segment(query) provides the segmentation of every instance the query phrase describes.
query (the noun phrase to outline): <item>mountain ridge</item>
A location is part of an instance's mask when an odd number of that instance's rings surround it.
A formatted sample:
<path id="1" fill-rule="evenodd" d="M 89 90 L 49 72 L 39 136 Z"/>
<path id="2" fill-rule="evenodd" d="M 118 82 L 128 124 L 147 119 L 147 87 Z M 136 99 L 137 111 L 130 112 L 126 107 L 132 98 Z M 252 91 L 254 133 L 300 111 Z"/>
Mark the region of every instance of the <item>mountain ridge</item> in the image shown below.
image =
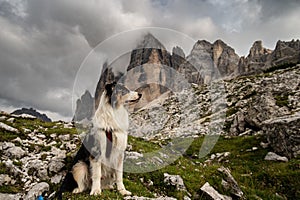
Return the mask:
<path id="1" fill-rule="evenodd" d="M 263 42 L 259 40 L 254 42 L 251 47 L 247 56 L 239 56 L 233 48 L 220 39 L 212 43 L 205 40 L 198 40 L 194 45 L 187 57 L 181 47 L 175 46 L 172 50 L 172 52 L 168 52 L 161 42 L 154 36 L 150 33 L 144 35 L 144 37 L 139 43 L 136 49 L 131 50 L 130 60 L 129 64 L 125 66 L 125 73 L 131 77 L 121 81 L 131 89 L 136 90 L 143 94 L 141 101 L 131 109 L 136 110 L 146 105 L 170 89 L 167 87 L 174 87 L 175 80 L 169 78 L 178 72 L 190 83 L 194 83 L 200 85 L 209 83 L 216 78 L 231 79 L 241 76 L 259 74 L 271 69 L 279 68 L 283 65 L 295 64 L 300 63 L 300 40 L 293 40 L 285 42 L 279 40 L 276 45 L 275 49 L 271 50 L 263 47 Z M 96 109 L 105 84 L 115 81 L 119 81 L 120 76 L 113 73 L 112 66 L 107 63 L 105 63 L 100 77 L 97 86 L 94 97 L 95 105 Z M 148 84 L 147 82 L 150 78 L 157 83 Z M 139 88 L 135 88 L 136 85 L 143 85 Z M 89 113 L 86 117 L 90 118 L 92 114 Z M 148 70 L 150 64 L 153 70 Z M 154 74 L 160 75 L 155 78 Z"/>

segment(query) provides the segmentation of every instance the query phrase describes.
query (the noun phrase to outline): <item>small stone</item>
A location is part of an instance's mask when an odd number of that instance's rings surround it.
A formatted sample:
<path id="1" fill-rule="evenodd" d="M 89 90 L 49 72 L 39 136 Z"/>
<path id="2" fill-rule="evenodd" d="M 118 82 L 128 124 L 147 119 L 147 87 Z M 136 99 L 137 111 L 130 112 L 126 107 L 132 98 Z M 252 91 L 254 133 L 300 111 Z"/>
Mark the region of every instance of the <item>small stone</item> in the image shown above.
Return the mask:
<path id="1" fill-rule="evenodd" d="M 258 147 L 252 147 L 252 151 L 254 151 L 258 150 Z"/>
<path id="2" fill-rule="evenodd" d="M 0 121 L 2 121 L 6 119 L 6 117 L 4 116 L 0 116 Z"/>
<path id="3" fill-rule="evenodd" d="M 5 121 L 12 123 L 15 121 L 15 118 L 10 118 Z"/>
<path id="4" fill-rule="evenodd" d="M 125 154 L 126 152 L 126 159 L 138 159 L 143 157 L 143 154 L 136 152 L 127 152 L 126 150 Z"/>
<path id="5" fill-rule="evenodd" d="M 60 183 L 62 179 L 62 174 L 57 174 L 51 178 L 51 183 L 56 184 Z"/>
<path id="6" fill-rule="evenodd" d="M 288 162 L 288 158 L 283 156 L 280 156 L 273 152 L 268 152 L 264 159 L 268 161 L 277 161 Z"/>
<path id="7" fill-rule="evenodd" d="M 48 168 L 50 172 L 52 172 L 56 173 L 60 171 L 65 165 L 63 161 L 64 160 L 53 160 L 49 163 Z"/>
<path id="8" fill-rule="evenodd" d="M 42 183 L 39 183 L 32 187 L 24 198 L 24 200 L 35 200 L 36 197 L 40 195 L 44 192 L 47 191 L 49 191 L 49 184 L 45 182 L 40 182 Z"/>
<path id="9" fill-rule="evenodd" d="M 201 188 L 201 190 L 205 193 L 211 198 L 215 200 L 232 200 L 232 198 L 221 194 L 217 191 L 211 186 L 210 185 L 207 181 Z"/>
<path id="10" fill-rule="evenodd" d="M 59 135 L 58 138 L 62 141 L 69 141 L 70 139 L 70 135 L 66 134 L 64 135 Z"/>
<path id="11" fill-rule="evenodd" d="M 44 180 L 48 178 L 48 174 L 47 169 L 43 168 L 42 168 L 38 170 L 38 174 L 37 174 L 39 178 L 42 178 L 40 179 Z"/>
<path id="12" fill-rule="evenodd" d="M 19 158 L 18 159 L 24 156 L 27 153 L 20 147 L 14 146 L 9 148 L 5 150 L 4 149 L 4 154 L 7 156 L 15 158 Z"/>
<path id="13" fill-rule="evenodd" d="M 178 175 L 171 175 L 167 173 L 164 173 L 164 183 L 168 184 L 166 185 L 171 185 L 176 187 L 177 190 L 186 190 L 186 188 L 184 184 L 183 179 Z"/>
<path id="14" fill-rule="evenodd" d="M 9 176 L 10 175 L 4 174 L 0 174 L 0 186 L 4 185 L 8 185 L 12 180 Z"/>
<path id="15" fill-rule="evenodd" d="M 265 149 L 268 148 L 269 144 L 270 143 L 266 143 L 262 142 L 261 141 L 260 146 Z"/>

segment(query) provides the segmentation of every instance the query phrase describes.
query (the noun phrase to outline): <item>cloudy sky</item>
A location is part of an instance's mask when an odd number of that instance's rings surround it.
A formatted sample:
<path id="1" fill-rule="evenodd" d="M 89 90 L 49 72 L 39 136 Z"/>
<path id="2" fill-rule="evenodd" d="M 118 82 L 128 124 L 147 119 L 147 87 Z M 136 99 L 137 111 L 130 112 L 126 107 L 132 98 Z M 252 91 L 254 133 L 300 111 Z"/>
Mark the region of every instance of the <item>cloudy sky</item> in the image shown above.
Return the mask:
<path id="1" fill-rule="evenodd" d="M 277 40 L 300 39 L 300 4 L 298 0 L 291 1 L 271 0 L 161 0 L 36 0 L 0 0 L 0 110 L 10 111 L 20 107 L 33 107 L 55 119 L 71 119 L 72 114 L 72 91 L 76 73 L 87 54 L 99 43 L 117 33 L 138 28 L 154 26 L 173 29 L 186 34 L 195 39 L 205 39 L 212 42 L 220 38 L 235 49 L 239 55 L 247 55 L 250 47 L 255 40 L 263 40 L 263 45 L 273 50 Z"/>

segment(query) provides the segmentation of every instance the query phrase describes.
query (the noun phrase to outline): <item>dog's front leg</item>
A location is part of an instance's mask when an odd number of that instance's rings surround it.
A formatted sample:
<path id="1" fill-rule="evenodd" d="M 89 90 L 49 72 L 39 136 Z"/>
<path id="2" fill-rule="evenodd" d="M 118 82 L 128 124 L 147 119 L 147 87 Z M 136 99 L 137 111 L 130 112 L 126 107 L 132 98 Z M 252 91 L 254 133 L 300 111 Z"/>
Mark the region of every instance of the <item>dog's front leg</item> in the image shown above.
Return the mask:
<path id="1" fill-rule="evenodd" d="M 131 192 L 126 190 L 124 185 L 123 182 L 123 162 L 124 156 L 122 156 L 124 155 L 120 156 L 118 166 L 116 170 L 116 179 L 117 189 L 120 193 L 120 194 L 124 196 L 128 195 L 127 196 L 132 194 Z"/>
<path id="2" fill-rule="evenodd" d="M 92 181 L 92 185 L 90 195 L 101 195 L 101 162 L 95 159 L 94 159 L 90 161 L 91 167 L 91 171 Z"/>

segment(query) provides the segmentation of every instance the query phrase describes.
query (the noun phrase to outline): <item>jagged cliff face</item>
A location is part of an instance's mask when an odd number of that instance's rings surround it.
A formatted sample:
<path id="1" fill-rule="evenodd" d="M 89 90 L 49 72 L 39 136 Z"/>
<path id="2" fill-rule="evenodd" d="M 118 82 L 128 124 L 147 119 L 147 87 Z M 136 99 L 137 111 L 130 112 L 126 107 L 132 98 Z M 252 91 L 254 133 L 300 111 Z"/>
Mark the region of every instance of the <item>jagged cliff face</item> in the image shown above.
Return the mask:
<path id="1" fill-rule="evenodd" d="M 210 42 L 203 40 L 196 42 L 193 48 L 190 55 L 186 58 L 200 73 L 203 78 L 204 83 L 209 83 L 212 78 L 216 78 L 228 76 L 233 74 L 239 61 L 239 56 L 235 53 L 234 49 L 230 47 L 222 41 L 218 40 L 212 44 Z"/>
<path id="2" fill-rule="evenodd" d="M 84 94 L 82 95 L 80 99 L 77 100 L 76 105 L 76 109 L 74 117 L 72 121 L 80 121 L 86 118 L 90 120 L 93 115 L 94 111 L 94 99 L 90 93 L 90 92 L 86 90 Z"/>
<path id="3" fill-rule="evenodd" d="M 213 45 L 213 49 L 212 50 L 213 54 L 212 56 L 215 66 L 217 66 L 219 72 L 222 77 L 226 76 L 231 75 L 235 72 L 236 68 L 237 65 L 239 61 L 239 57 L 235 52 L 235 50 L 226 44 L 222 41 L 221 40 L 217 40 Z"/>
<path id="4" fill-rule="evenodd" d="M 251 48 L 248 57 L 242 57 L 239 62 L 238 67 L 238 75 L 242 75 L 257 74 L 267 70 L 273 67 L 288 64 L 296 64 L 300 62 L 300 40 L 293 40 L 289 42 L 278 41 L 274 50 L 274 51 L 264 48 L 261 41 L 256 41 Z"/>
<path id="5" fill-rule="evenodd" d="M 172 53 L 168 52 L 161 42 L 152 35 L 147 33 L 138 45 L 136 49 L 132 50 L 130 57 L 130 61 L 123 71 L 126 72 L 126 78 L 120 81 L 132 90 L 142 93 L 142 98 L 137 104 L 132 107 L 133 110 L 141 108 L 168 91 L 180 89 L 177 83 L 176 74 L 180 74 L 188 83 L 203 84 L 209 84 L 213 79 L 234 77 L 244 75 L 259 74 L 275 67 L 279 67 L 284 64 L 295 64 L 300 62 L 300 40 L 286 42 L 278 41 L 276 47 L 273 51 L 263 47 L 262 41 L 256 41 L 252 46 L 247 56 L 240 57 L 236 54 L 234 49 L 226 44 L 222 40 L 218 40 L 213 43 L 204 40 L 200 40 L 196 42 L 188 56 L 186 56 L 180 47 L 174 47 Z M 119 81 L 119 75 L 114 74 L 113 70 L 108 64 L 104 64 L 102 73 L 95 92 L 95 108 L 97 108 L 99 101 L 101 95 L 105 84 L 115 81 Z M 84 110 L 77 106 L 78 110 Z"/>

